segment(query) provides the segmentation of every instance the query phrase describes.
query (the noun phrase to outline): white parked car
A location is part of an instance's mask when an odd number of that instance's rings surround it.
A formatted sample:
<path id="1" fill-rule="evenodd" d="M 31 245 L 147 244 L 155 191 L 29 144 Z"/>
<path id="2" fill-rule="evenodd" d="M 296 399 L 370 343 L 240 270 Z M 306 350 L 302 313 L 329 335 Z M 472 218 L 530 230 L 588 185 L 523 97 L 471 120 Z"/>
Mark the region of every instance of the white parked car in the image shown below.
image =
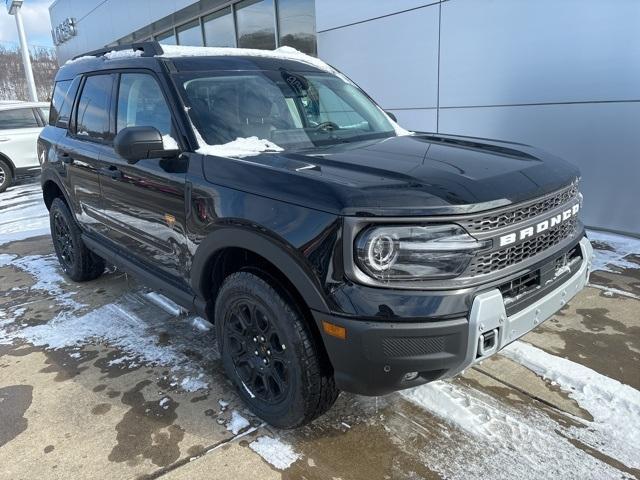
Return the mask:
<path id="1" fill-rule="evenodd" d="M 49 104 L 42 102 L 37 103 L 14 101 L 0 101 L 0 192 L 6 190 L 17 178 L 39 172 L 40 166 L 37 156 L 37 139 L 42 128 L 48 123 L 49 111 Z"/>

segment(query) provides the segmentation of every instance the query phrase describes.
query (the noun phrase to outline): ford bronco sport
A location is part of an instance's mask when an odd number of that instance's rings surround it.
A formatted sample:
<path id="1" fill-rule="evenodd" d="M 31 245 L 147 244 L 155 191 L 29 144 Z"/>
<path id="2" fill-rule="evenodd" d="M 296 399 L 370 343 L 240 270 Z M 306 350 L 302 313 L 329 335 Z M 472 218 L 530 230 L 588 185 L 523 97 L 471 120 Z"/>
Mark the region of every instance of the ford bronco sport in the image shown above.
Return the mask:
<path id="1" fill-rule="evenodd" d="M 178 303 L 215 323 L 222 365 L 243 399 L 258 416 L 278 427 L 293 428 L 307 423 L 331 407 L 340 390 L 366 395 L 380 395 L 451 376 L 493 354 L 549 318 L 586 285 L 593 253 L 577 215 L 581 205 L 577 169 L 561 160 L 522 144 L 403 130 L 353 82 L 321 61 L 286 48 L 272 51 L 161 46 L 152 42 L 93 52 L 65 64 L 56 76 L 50 121 L 39 138 L 43 196 L 50 213 L 53 244 L 63 270 L 74 282 L 98 278 L 108 261 L 137 276 Z"/>

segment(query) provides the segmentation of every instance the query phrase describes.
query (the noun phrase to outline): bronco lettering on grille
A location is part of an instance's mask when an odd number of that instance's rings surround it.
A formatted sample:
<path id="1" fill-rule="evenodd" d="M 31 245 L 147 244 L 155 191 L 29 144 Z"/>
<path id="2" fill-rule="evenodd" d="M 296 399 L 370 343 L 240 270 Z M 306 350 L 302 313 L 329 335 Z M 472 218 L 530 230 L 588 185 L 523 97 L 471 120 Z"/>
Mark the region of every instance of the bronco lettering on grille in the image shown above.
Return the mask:
<path id="1" fill-rule="evenodd" d="M 550 218 L 536 224 L 512 233 L 507 234 L 500 237 L 499 242 L 500 247 L 506 246 L 527 238 L 532 237 L 543 232 L 549 228 L 560 224 L 577 215 L 580 207 L 580 204 L 575 204 L 570 208 Z"/>

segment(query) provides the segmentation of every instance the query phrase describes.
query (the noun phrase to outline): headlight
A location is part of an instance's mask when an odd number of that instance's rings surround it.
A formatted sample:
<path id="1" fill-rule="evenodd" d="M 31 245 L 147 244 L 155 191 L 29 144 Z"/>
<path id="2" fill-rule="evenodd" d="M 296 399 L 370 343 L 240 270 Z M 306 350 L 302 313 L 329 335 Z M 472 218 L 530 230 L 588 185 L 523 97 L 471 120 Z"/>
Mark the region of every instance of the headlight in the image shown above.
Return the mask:
<path id="1" fill-rule="evenodd" d="M 491 240 L 478 241 L 457 224 L 445 225 L 415 226 L 372 226 L 362 231 L 355 240 L 355 260 L 357 265 L 364 273 L 380 281 L 403 281 L 422 280 L 432 278 L 452 278 L 463 272 L 475 251 L 491 246 Z"/>

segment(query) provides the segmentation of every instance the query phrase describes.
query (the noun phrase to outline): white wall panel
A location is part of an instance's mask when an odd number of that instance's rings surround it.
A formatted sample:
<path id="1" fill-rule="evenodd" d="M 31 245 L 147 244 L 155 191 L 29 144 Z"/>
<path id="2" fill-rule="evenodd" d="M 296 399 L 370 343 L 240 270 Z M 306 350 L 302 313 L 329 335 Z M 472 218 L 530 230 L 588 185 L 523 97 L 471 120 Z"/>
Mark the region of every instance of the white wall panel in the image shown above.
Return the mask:
<path id="1" fill-rule="evenodd" d="M 321 0 L 316 0 L 316 27 L 319 32 L 329 29 L 344 26 L 352 23 L 359 22 L 435 3 L 439 0 Z"/>
<path id="2" fill-rule="evenodd" d="M 589 225 L 640 234 L 640 196 L 637 191 L 640 178 L 640 103 L 625 102 L 592 104 L 446 109 L 440 109 L 440 132 L 500 139 L 530 144 L 559 156 L 578 166 L 582 174 L 582 190 L 585 196 L 583 220 Z"/>
<path id="3" fill-rule="evenodd" d="M 434 107 L 433 109 L 421 109 L 399 110 L 388 110 L 396 115 L 399 124 L 406 129 L 413 131 L 433 132 L 437 132 L 437 111 Z"/>
<path id="4" fill-rule="evenodd" d="M 640 2 L 636 0 L 453 0 L 442 3 L 440 106 L 465 106 L 608 100 L 640 99 Z"/>
<path id="5" fill-rule="evenodd" d="M 439 5 L 429 7 L 321 33 L 318 36 L 319 57 L 341 70 L 367 91 L 370 95 L 384 107 L 389 109 L 410 107 L 415 108 L 433 107 L 437 105 L 438 9 Z"/>

